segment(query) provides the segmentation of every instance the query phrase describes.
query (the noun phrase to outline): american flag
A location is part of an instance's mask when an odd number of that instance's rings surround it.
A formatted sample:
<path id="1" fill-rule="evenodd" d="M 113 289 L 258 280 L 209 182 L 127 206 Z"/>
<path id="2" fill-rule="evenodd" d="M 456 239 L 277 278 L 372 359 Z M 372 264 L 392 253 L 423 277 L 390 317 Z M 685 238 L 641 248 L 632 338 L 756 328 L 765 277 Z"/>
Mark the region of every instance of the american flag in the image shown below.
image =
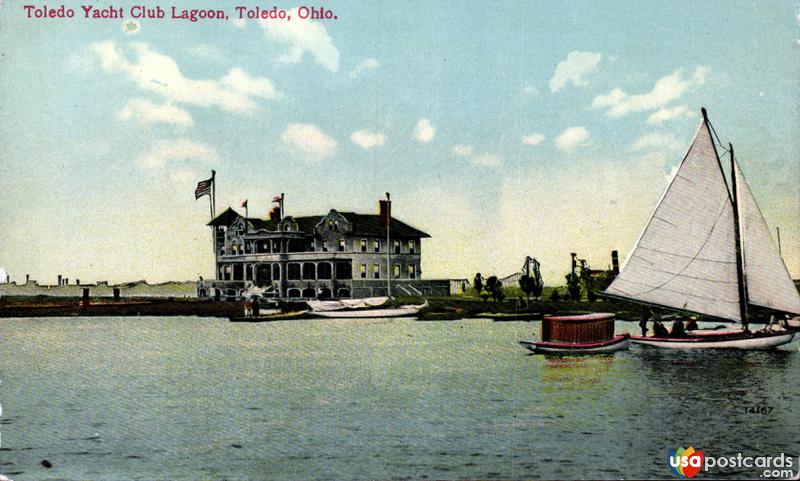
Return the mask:
<path id="1" fill-rule="evenodd" d="M 195 192 L 195 198 L 197 199 L 205 195 L 210 195 L 214 179 L 212 175 L 212 178 L 198 182 Z"/>
<path id="2" fill-rule="evenodd" d="M 273 196 L 272 202 L 280 202 L 281 200 L 281 195 L 277 195 Z"/>

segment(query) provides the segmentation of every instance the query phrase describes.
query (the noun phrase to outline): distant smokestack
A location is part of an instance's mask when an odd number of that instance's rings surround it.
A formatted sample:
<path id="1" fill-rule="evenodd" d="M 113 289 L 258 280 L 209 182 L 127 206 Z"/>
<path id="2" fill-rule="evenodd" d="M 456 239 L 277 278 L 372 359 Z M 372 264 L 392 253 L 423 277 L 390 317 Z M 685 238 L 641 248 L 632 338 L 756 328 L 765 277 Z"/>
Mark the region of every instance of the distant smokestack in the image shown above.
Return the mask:
<path id="1" fill-rule="evenodd" d="M 62 286 L 62 275 L 58 275 L 58 286 Z"/>
<path id="2" fill-rule="evenodd" d="M 26 284 L 28 284 L 30 279 L 30 275 L 28 274 L 26 274 Z"/>
<path id="3" fill-rule="evenodd" d="M 616 250 L 612 250 L 611 254 L 612 260 L 612 270 L 615 275 L 620 273 L 619 272 L 619 266 L 618 251 Z"/>

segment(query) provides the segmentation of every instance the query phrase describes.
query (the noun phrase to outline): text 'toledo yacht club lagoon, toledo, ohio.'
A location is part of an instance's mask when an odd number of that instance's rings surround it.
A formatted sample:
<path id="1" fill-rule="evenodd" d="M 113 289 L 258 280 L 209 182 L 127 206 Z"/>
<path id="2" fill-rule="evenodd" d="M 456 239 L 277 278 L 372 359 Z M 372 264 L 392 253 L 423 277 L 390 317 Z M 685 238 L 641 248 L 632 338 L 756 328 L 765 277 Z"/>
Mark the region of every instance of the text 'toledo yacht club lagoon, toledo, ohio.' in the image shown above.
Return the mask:
<path id="1" fill-rule="evenodd" d="M 8 0 L 0 5 L 0 421 L 0 480 L 245 480 L 798 479 L 800 473 L 800 217 L 800 109 L 800 12 L 794 3 L 713 2 L 358 2 L 346 0 L 300 4 Z"/>

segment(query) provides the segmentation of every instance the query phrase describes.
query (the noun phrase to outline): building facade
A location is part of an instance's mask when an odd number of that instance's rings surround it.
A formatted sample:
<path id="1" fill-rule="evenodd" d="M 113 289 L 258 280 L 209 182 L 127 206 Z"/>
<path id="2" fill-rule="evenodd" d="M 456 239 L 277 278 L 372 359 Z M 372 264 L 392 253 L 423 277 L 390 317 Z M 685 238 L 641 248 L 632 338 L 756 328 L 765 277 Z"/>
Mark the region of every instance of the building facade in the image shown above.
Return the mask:
<path id="1" fill-rule="evenodd" d="M 216 266 L 215 279 L 198 283 L 198 296 L 233 298 L 254 287 L 264 289 L 263 296 L 286 299 L 340 298 L 386 296 L 391 285 L 391 295 L 449 295 L 449 281 L 421 280 L 422 239 L 429 235 L 396 219 L 391 218 L 388 244 L 386 228 L 379 215 L 361 214 L 331 210 L 327 215 L 262 219 L 246 218 L 229 208 L 209 223 L 214 231 Z"/>

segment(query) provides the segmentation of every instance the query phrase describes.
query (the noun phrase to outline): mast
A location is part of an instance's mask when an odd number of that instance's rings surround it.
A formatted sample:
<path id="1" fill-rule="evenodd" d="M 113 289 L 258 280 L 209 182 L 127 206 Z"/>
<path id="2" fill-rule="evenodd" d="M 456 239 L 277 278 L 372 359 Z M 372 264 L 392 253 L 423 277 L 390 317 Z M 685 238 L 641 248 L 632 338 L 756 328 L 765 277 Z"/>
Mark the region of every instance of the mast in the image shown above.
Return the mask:
<path id="1" fill-rule="evenodd" d="M 737 280 L 739 295 L 739 307 L 743 326 L 746 330 L 748 325 L 747 310 L 747 293 L 743 262 L 743 253 L 740 227 L 739 208 L 734 150 L 732 144 L 729 143 L 730 155 L 732 190 L 733 214 L 736 248 L 736 258 Z"/>

